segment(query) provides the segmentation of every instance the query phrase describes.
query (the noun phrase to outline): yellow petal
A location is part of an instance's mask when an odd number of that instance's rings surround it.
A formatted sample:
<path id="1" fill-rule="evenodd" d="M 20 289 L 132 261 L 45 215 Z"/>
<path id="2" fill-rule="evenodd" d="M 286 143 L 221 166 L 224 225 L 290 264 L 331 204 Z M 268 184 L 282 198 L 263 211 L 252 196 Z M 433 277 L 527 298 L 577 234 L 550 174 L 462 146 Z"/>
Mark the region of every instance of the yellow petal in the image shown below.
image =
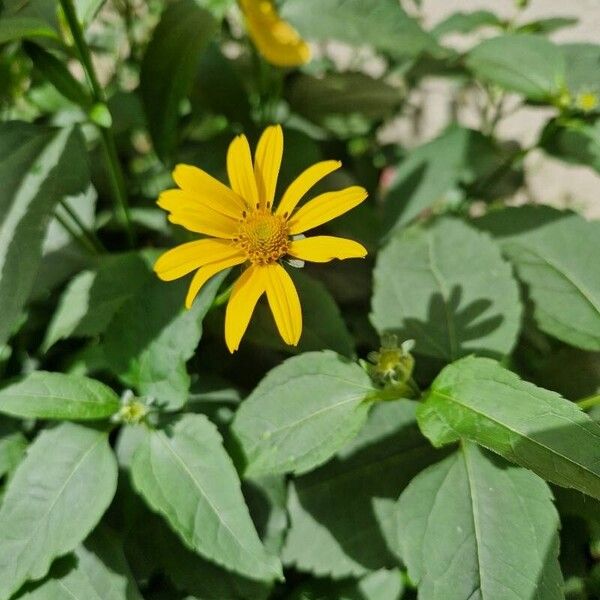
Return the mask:
<path id="1" fill-rule="evenodd" d="M 255 307 L 259 299 L 265 291 L 265 268 L 253 265 L 246 269 L 234 285 L 227 306 L 225 320 L 225 338 L 228 349 L 232 353 L 236 351 L 247 328 Z"/>
<path id="2" fill-rule="evenodd" d="M 276 211 L 277 215 L 290 215 L 296 207 L 298 203 L 306 193 L 324 177 L 341 167 L 341 161 L 329 160 L 317 163 L 308 168 L 297 177 L 289 186 L 284 193 Z"/>
<path id="3" fill-rule="evenodd" d="M 310 49 L 308 45 L 291 25 L 280 18 L 271 0 L 238 0 L 244 14 L 249 34 L 261 55 L 269 62 L 278 66 L 289 67 L 301 65 L 310 60 Z"/>
<path id="4" fill-rule="evenodd" d="M 178 190 L 170 190 L 160 195 L 158 205 L 166 210 L 170 211 L 169 221 L 182 226 L 191 231 L 215 237 L 229 239 L 235 237 L 240 226 L 240 222 L 215 210 L 211 206 L 191 204 L 186 200 L 185 193 Z"/>
<path id="5" fill-rule="evenodd" d="M 297 346 L 302 330 L 302 315 L 300 303 L 296 288 L 290 276 L 281 265 L 275 263 L 264 267 L 267 276 L 266 281 L 266 288 L 267 298 L 276 324 L 282 338 L 287 344 Z"/>
<path id="6" fill-rule="evenodd" d="M 193 302 L 203 285 L 212 277 L 223 270 L 242 263 L 245 261 L 245 257 L 241 256 L 237 256 L 231 258 L 225 259 L 205 265 L 198 270 L 192 279 L 185 301 L 186 308 L 191 308 Z"/>
<path id="7" fill-rule="evenodd" d="M 256 181 L 253 170 L 252 159 L 249 145 L 246 136 L 242 135 L 236 136 L 229 146 L 227 156 L 227 170 L 230 183 L 233 190 L 242 197 L 251 208 L 255 208 L 259 201 Z"/>
<path id="8" fill-rule="evenodd" d="M 316 236 L 308 238 L 294 241 L 290 243 L 288 254 L 299 259 L 312 262 L 327 262 L 335 259 L 364 258 L 367 254 L 367 250 L 359 243 L 353 240 L 330 236 Z"/>
<path id="9" fill-rule="evenodd" d="M 213 177 L 204 171 L 196 167 L 179 163 L 175 168 L 172 175 L 174 180 L 179 187 L 186 192 L 188 192 L 191 200 L 211 205 L 216 209 L 234 218 L 240 218 L 243 210 L 247 208 L 245 203 L 242 197 Z"/>
<path id="10" fill-rule="evenodd" d="M 161 280 L 170 281 L 184 276 L 200 267 L 213 262 L 217 262 L 241 254 L 239 250 L 228 241 L 217 239 L 203 239 L 182 244 L 166 252 L 160 256 L 154 265 L 154 270 Z"/>
<path id="11" fill-rule="evenodd" d="M 289 231 L 292 236 L 314 228 L 339 216 L 350 210 L 365 200 L 368 194 L 364 188 L 357 186 L 352 186 L 343 190 L 321 194 L 301 207 L 289 220 Z"/>
<path id="12" fill-rule="evenodd" d="M 258 143 L 255 154 L 254 170 L 261 206 L 272 205 L 274 199 L 278 176 L 281 164 L 283 152 L 283 134 L 281 126 L 275 125 L 266 128 L 261 137 Z"/>

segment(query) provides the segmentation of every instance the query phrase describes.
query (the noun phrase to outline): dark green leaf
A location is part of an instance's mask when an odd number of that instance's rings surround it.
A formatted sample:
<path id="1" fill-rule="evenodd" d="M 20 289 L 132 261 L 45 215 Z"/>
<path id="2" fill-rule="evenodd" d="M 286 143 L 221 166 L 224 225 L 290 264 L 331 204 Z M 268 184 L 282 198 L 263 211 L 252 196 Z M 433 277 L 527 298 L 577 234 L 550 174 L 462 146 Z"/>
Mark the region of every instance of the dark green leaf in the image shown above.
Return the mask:
<path id="1" fill-rule="evenodd" d="M 433 38 L 422 30 L 417 21 L 408 16 L 396 0 L 286 0 L 281 8 L 281 16 L 292 23 L 305 38 L 319 40 L 335 39 L 355 45 L 371 45 L 381 52 L 388 53 L 396 58 L 415 56 L 424 51 L 436 51 L 437 46 Z"/>
<path id="2" fill-rule="evenodd" d="M 529 22 L 519 26 L 516 31 L 523 33 L 527 33 L 547 35 L 566 27 L 570 27 L 577 24 L 579 19 L 571 17 L 548 17 Z"/>
<path id="3" fill-rule="evenodd" d="M 600 223 L 587 221 L 579 215 L 544 207 L 529 207 L 512 208 L 492 213 L 477 223 L 498 238 L 503 251 L 515 266 L 519 277 L 527 284 L 530 297 L 534 305 L 534 316 L 540 328 L 547 333 L 575 346 L 594 351 L 600 350 L 600 261 L 589 259 L 600 254 Z"/>
<path id="4" fill-rule="evenodd" d="M 98 381 L 77 375 L 36 371 L 27 376 L 22 380 L 0 389 L 0 412 L 11 416 L 25 418 L 82 420 L 107 418 L 119 410 L 120 404 L 119 399 L 113 390 Z"/>
<path id="5" fill-rule="evenodd" d="M 0 44 L 23 39 L 43 38 L 60 39 L 55 29 L 44 20 L 32 17 L 20 17 L 14 16 L 12 17 L 2 17 L 0 20 Z"/>
<path id="6" fill-rule="evenodd" d="M 24 456 L 27 445 L 27 439 L 11 420 L 1 418 L 0 421 L 0 478 L 11 473 Z"/>
<path id="7" fill-rule="evenodd" d="M 150 431 L 135 452 L 131 468 L 134 486 L 154 511 L 162 514 L 188 547 L 220 565 L 252 579 L 269 581 L 281 576 L 281 568 L 278 559 L 266 553 L 256 533 L 242 495 L 239 480 L 232 462 L 222 446 L 222 440 L 214 425 L 201 415 L 187 415 L 178 421 L 168 434 L 161 431 Z"/>
<path id="8" fill-rule="evenodd" d="M 68 195 L 83 191 L 89 183 L 84 142 L 78 130 L 70 129 L 53 130 L 18 122 L 10 122 L 0 125 L 0 224 L 0 303 L 2 307 L 2 318 L 0 322 L 0 344 L 4 343 L 10 335 L 33 286 L 41 253 L 44 236 L 52 211 L 59 200 Z"/>
<path id="9" fill-rule="evenodd" d="M 195 78 L 202 51 L 216 34 L 218 24 L 208 11 L 202 8 L 193 0 L 179 0 L 166 8 L 149 44 L 141 66 L 140 81 L 140 89 L 149 129 L 156 152 L 163 161 L 168 162 L 175 147 L 177 139 L 177 126 L 179 119 L 180 105 L 189 92 Z"/>
<path id="10" fill-rule="evenodd" d="M 28 580 L 38 580 L 46 575 L 54 559 L 73 550 L 95 526 L 113 498 L 117 480 L 117 464 L 109 445 L 107 433 L 70 423 L 64 423 L 51 430 L 43 431 L 29 449 L 27 456 L 21 463 L 10 481 L 0 509 L 0 600 L 6 600 Z"/>
<path id="11" fill-rule="evenodd" d="M 544 37 L 525 34 L 511 34 L 492 38 L 484 41 L 469 52 L 466 63 L 476 76 L 511 91 L 519 92 L 529 99 L 536 101 L 548 101 L 556 97 L 563 91 L 566 81 L 566 65 L 565 58 L 560 48 Z"/>
<path id="12" fill-rule="evenodd" d="M 268 373 L 247 399 L 240 406 L 232 426 L 233 431 L 245 455 L 247 477 L 289 472 L 300 473 L 305 472 L 325 462 L 360 430 L 366 420 L 370 404 L 367 400 L 373 389 L 368 376 L 359 366 L 330 351 L 306 353 L 288 360 Z"/>
<path id="13" fill-rule="evenodd" d="M 514 467 L 470 444 L 465 444 L 456 453 L 419 474 L 402 494 L 397 505 L 397 518 L 399 526 L 399 547 L 412 580 L 419 584 L 419 600 L 463 600 L 467 599 L 492 600 L 564 600 L 562 577 L 558 563 L 558 516 L 552 502 L 551 492 L 543 481 L 525 469 Z"/>
<path id="14" fill-rule="evenodd" d="M 594 422 L 574 404 L 564 399 L 560 395 L 521 380 L 517 375 L 503 368 L 495 361 L 483 358 L 468 357 L 446 367 L 435 380 L 417 414 L 420 427 L 434 445 L 438 446 L 455 441 L 460 437 L 479 443 L 509 460 L 530 469 L 545 479 L 562 486 L 573 488 L 600 499 L 600 425 Z"/>
<path id="15" fill-rule="evenodd" d="M 517 284 L 494 242 L 459 220 L 446 218 L 434 222 L 432 226 L 426 229 L 406 230 L 390 242 L 380 253 L 374 275 L 374 289 L 371 320 L 380 333 L 391 331 L 398 333 L 401 339 L 416 339 L 415 352 L 449 362 L 472 352 L 498 357 L 508 354 L 515 343 L 519 329 L 521 308 L 519 301 Z"/>
<path id="16" fill-rule="evenodd" d="M 393 517 L 394 504 L 399 494 L 415 475 L 439 456 L 417 429 L 414 415 L 416 403 L 408 401 L 397 401 L 375 405 L 365 426 L 356 438 L 329 463 L 307 475 L 297 478 L 291 486 L 288 504 L 290 527 L 282 556 L 285 563 L 316 575 L 337 578 L 363 575 L 374 569 L 393 566 L 396 562 L 389 549 L 394 547 L 395 525 Z"/>

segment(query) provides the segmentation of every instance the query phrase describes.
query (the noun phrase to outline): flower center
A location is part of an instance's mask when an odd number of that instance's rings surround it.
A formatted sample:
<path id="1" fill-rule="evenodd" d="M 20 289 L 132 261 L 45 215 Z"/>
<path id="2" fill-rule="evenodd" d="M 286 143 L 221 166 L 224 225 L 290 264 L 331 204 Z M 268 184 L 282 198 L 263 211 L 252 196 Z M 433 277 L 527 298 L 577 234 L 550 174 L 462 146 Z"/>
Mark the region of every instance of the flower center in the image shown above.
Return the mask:
<path id="1" fill-rule="evenodd" d="M 289 236 L 287 223 L 283 217 L 272 214 L 269 210 L 261 209 L 246 215 L 241 223 L 237 235 L 233 240 L 236 245 L 244 250 L 249 260 L 253 263 L 263 265 L 274 263 L 288 252 L 289 244 Z"/>

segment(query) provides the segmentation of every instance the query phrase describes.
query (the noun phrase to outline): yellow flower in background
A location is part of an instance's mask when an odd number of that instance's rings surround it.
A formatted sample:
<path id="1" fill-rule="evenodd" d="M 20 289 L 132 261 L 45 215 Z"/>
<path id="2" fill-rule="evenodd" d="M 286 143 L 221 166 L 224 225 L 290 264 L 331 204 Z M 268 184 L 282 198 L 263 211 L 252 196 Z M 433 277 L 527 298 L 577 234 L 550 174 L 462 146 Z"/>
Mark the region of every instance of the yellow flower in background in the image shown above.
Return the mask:
<path id="1" fill-rule="evenodd" d="M 579 93 L 576 99 L 576 107 L 581 110 L 585 112 L 590 112 L 598 108 L 600 104 L 600 98 L 598 94 L 590 91 L 586 92 Z"/>
<path id="2" fill-rule="evenodd" d="M 239 4 L 244 15 L 249 35 L 260 53 L 267 61 L 277 66 L 290 67 L 302 65 L 310 60 L 310 49 L 308 45 L 291 25 L 280 18 L 272 1 L 268 0 L 238 0 Z"/>
<path id="3" fill-rule="evenodd" d="M 327 262 L 335 259 L 362 258 L 368 253 L 361 244 L 349 239 L 322 235 L 305 238 L 302 234 L 323 224 L 350 210 L 366 199 L 367 193 L 363 187 L 352 186 L 342 190 L 320 194 L 296 210 L 298 203 L 317 182 L 341 166 L 339 161 L 330 160 L 317 163 L 304 171 L 287 188 L 275 209 L 274 198 L 283 152 L 283 134 L 280 126 L 270 126 L 263 133 L 258 143 L 253 162 L 247 138 L 240 134 L 230 144 L 227 155 L 227 170 L 231 188 L 226 186 L 199 168 L 181 164 L 176 166 L 172 176 L 180 189 L 167 190 L 160 195 L 158 205 L 169 212 L 169 220 L 190 230 L 210 237 L 182 244 L 168 251 L 157 260 L 153 270 L 165 281 L 174 280 L 195 271 L 185 302 L 186 307 L 190 308 L 201 287 L 213 276 L 223 270 L 244 263 L 246 268 L 233 286 L 226 310 L 225 325 L 225 341 L 231 353 L 237 350 L 259 298 L 265 293 L 280 335 L 287 344 L 297 345 L 302 332 L 302 315 L 298 294 L 291 278 L 279 261 L 287 257 L 313 262 Z"/>

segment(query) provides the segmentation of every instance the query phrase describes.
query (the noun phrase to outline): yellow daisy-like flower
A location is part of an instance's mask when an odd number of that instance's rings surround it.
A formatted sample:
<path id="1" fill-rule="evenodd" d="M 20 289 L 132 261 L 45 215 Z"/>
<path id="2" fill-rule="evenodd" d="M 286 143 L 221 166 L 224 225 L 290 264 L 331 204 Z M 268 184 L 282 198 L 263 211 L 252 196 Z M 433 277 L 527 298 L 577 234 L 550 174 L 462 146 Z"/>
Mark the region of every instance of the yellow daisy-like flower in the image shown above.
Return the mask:
<path id="1" fill-rule="evenodd" d="M 274 5 L 271 0 L 237 0 L 244 15 L 250 37 L 260 53 L 267 61 L 277 66 L 290 67 L 302 65 L 310 60 L 310 48 L 295 29 L 287 22 L 280 18 Z"/>
<path id="2" fill-rule="evenodd" d="M 169 212 L 169 220 L 190 230 L 210 237 L 186 243 L 166 252 L 155 262 L 154 271 L 165 281 L 174 280 L 195 271 L 185 302 L 186 307 L 190 308 L 201 287 L 218 272 L 243 263 L 247 267 L 233 286 L 226 311 L 225 324 L 225 341 L 231 353 L 237 350 L 259 298 L 265 293 L 280 335 L 287 344 L 297 345 L 302 331 L 302 315 L 298 294 L 290 276 L 279 262 L 287 257 L 314 262 L 327 262 L 335 259 L 362 258 L 368 253 L 362 245 L 352 240 L 329 236 L 316 236 L 305 238 L 302 234 L 350 210 L 366 199 L 367 191 L 359 185 L 319 195 L 296 210 L 298 203 L 317 182 L 341 166 L 340 161 L 322 161 L 308 168 L 291 183 L 274 209 L 274 198 L 283 152 L 283 134 L 280 126 L 269 126 L 258 141 L 253 163 L 247 137 L 238 135 L 229 146 L 227 157 L 227 170 L 231 188 L 226 186 L 199 168 L 181 164 L 176 166 L 172 176 L 180 189 L 167 190 L 160 195 L 158 205 Z"/>

